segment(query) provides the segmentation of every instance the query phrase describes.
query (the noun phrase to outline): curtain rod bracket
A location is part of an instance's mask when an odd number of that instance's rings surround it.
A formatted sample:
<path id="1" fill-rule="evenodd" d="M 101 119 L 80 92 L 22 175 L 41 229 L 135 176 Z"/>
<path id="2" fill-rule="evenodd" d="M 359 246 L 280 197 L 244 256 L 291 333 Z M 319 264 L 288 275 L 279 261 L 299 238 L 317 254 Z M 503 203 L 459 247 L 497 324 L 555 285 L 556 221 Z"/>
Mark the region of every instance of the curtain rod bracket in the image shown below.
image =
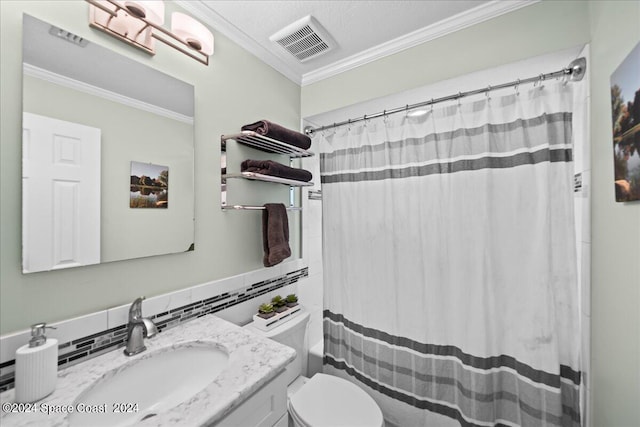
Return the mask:
<path id="1" fill-rule="evenodd" d="M 568 68 L 570 76 L 569 80 L 573 82 L 580 81 L 582 80 L 586 72 L 586 58 L 582 57 L 574 60 L 569 64 Z"/>
<path id="2" fill-rule="evenodd" d="M 308 136 L 312 138 L 315 134 L 315 130 L 314 128 L 310 126 L 306 126 L 304 129 L 304 133 Z"/>

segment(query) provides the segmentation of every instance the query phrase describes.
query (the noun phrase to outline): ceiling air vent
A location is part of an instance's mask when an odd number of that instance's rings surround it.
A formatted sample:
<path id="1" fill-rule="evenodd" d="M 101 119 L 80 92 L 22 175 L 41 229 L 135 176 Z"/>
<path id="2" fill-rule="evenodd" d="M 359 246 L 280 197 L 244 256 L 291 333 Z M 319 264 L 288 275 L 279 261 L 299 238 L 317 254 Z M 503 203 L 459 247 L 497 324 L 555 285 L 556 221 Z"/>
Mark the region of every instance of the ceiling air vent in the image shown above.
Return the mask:
<path id="1" fill-rule="evenodd" d="M 295 57 L 301 62 L 305 62 L 327 52 L 335 47 L 335 42 L 312 16 L 309 15 L 289 25 L 276 33 L 269 38 L 270 40 Z"/>

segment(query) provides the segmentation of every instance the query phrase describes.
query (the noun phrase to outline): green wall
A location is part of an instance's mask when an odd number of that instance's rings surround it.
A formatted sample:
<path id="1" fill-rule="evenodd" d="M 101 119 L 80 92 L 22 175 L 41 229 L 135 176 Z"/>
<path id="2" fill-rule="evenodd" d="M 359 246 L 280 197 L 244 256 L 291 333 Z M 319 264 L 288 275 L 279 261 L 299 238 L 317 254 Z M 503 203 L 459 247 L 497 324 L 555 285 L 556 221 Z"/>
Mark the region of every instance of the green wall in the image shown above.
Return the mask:
<path id="1" fill-rule="evenodd" d="M 260 212 L 222 212 L 220 208 L 220 135 L 237 132 L 243 124 L 268 118 L 295 129 L 300 124 L 300 88 L 249 53 L 215 31 L 215 53 L 207 67 L 162 44 L 157 44 L 157 54 L 152 57 L 88 26 L 88 3 L 80 1 L 0 1 L 0 120 L 2 124 L 0 132 L 0 333 L 4 334 L 23 329 L 38 321 L 53 322 L 128 303 L 140 295 L 152 296 L 257 269 L 262 268 L 262 244 Z M 51 23 L 187 82 L 195 86 L 195 251 L 58 271 L 22 275 L 21 270 L 21 204 L 22 16 L 23 12 Z M 252 194 L 243 194 L 246 203 L 266 190 L 261 187 Z M 166 2 L 167 16 L 178 7 Z M 291 231 L 295 234 L 295 219 Z"/>
<path id="2" fill-rule="evenodd" d="M 610 95 L 610 76 L 640 40 L 640 1 L 594 1 L 589 3 L 591 35 L 591 132 L 592 154 L 592 376 L 593 425 L 597 427 L 640 426 L 640 202 L 615 203 Z"/>

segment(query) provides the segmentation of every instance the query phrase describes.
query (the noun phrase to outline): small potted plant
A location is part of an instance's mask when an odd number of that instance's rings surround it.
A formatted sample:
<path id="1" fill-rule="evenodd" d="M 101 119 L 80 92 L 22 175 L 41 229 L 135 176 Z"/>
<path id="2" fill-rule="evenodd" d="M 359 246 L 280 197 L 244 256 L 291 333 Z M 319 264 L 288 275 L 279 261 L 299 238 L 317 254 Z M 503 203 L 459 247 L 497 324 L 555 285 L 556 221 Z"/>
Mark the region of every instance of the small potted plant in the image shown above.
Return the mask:
<path id="1" fill-rule="evenodd" d="M 289 307 L 294 307 L 298 305 L 298 298 L 295 294 L 291 294 L 286 296 L 286 305 Z"/>
<path id="2" fill-rule="evenodd" d="M 280 295 L 277 295 L 272 298 L 271 303 L 275 308 L 276 312 L 281 313 L 279 312 L 287 311 L 286 302 Z"/>
<path id="3" fill-rule="evenodd" d="M 276 313 L 273 305 L 269 303 L 264 303 L 259 306 L 258 315 L 260 317 L 267 319 L 275 315 Z"/>

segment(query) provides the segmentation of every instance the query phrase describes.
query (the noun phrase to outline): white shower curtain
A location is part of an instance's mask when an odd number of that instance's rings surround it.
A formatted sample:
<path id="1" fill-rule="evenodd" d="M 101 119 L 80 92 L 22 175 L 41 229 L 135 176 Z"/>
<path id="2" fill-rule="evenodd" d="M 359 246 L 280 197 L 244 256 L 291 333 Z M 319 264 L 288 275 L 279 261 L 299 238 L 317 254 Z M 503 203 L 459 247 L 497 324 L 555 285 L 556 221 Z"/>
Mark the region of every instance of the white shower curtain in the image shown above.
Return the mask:
<path id="1" fill-rule="evenodd" d="M 382 407 L 387 423 L 404 427 L 434 425 L 507 426 L 580 425 L 580 340 L 575 240 L 574 236 L 571 85 L 552 82 L 525 92 L 430 109 L 426 115 L 416 119 L 398 114 L 345 127 L 319 135 L 323 205 L 324 309 L 324 370 L 360 384 Z"/>

